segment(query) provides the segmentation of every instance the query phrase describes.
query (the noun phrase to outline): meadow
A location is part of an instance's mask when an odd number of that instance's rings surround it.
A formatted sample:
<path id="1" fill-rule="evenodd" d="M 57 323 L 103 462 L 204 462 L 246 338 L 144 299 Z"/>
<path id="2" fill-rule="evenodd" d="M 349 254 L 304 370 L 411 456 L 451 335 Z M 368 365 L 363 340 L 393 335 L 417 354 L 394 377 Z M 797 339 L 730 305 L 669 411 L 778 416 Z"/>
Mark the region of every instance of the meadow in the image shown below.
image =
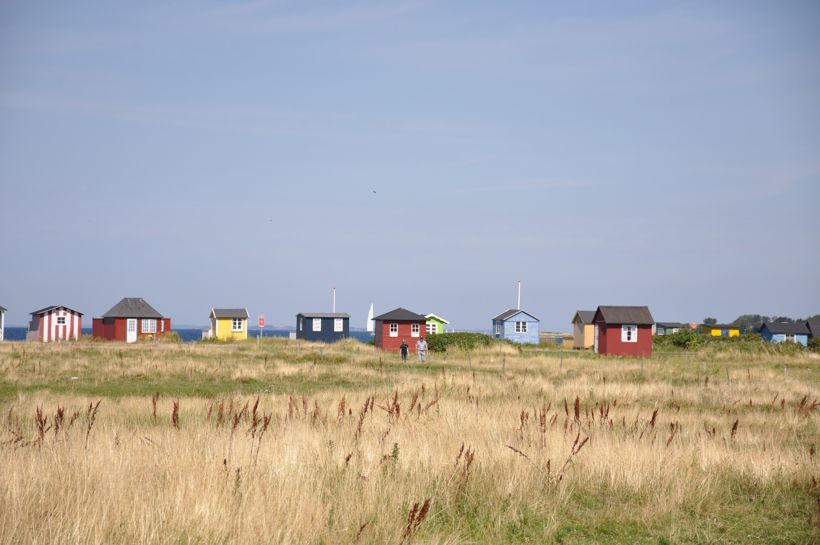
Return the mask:
<path id="1" fill-rule="evenodd" d="M 523 352 L 506 345 L 432 355 L 427 365 L 401 365 L 397 355 L 380 355 L 371 347 L 349 340 L 330 347 L 284 340 L 267 340 L 263 343 L 122 345 L 86 342 L 48 346 L 17 343 L 0 343 L 0 543 L 73 544 L 191 544 L 324 543 L 399 544 L 522 543 L 591 544 L 766 543 L 801 544 L 820 543 L 820 427 L 820 356 L 808 352 L 751 354 L 731 350 L 659 355 L 643 360 L 532 350 Z"/>

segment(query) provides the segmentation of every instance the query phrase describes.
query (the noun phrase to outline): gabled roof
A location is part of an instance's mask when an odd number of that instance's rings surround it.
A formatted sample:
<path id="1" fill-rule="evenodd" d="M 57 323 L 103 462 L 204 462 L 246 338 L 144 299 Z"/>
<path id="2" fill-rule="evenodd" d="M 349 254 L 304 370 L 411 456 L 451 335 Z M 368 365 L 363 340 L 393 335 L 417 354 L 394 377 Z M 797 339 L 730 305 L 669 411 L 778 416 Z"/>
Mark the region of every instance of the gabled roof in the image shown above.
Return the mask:
<path id="1" fill-rule="evenodd" d="M 656 322 L 656 326 L 662 328 L 689 328 L 689 323 L 667 322 Z"/>
<path id="2" fill-rule="evenodd" d="M 0 307 L 0 312 L 4 312 L 8 310 L 7 309 L 1 306 Z"/>
<path id="3" fill-rule="evenodd" d="M 338 318 L 342 318 L 342 319 L 350 317 L 348 313 L 323 313 L 306 312 L 295 315 L 297 316 L 301 316 L 305 318 L 330 318 L 334 319 Z"/>
<path id="4" fill-rule="evenodd" d="M 434 319 L 439 321 L 445 324 L 451 323 L 447 320 L 439 316 L 432 313 L 430 313 L 425 315 L 426 320 L 427 319 Z"/>
<path id="5" fill-rule="evenodd" d="M 109 311 L 102 315 L 103 318 L 148 318 L 163 319 L 162 315 L 141 298 L 123 298 L 113 307 Z"/>
<path id="6" fill-rule="evenodd" d="M 523 313 L 532 318 L 536 321 L 541 322 L 538 318 L 531 314 L 521 309 L 509 309 L 503 312 L 492 319 L 492 321 L 506 321 L 512 317 L 520 313 Z"/>
<path id="7" fill-rule="evenodd" d="M 765 327 L 773 334 L 808 335 L 810 332 L 805 321 L 799 321 L 794 323 L 780 322 L 764 322 L 760 328 Z"/>
<path id="8" fill-rule="evenodd" d="M 820 337 L 820 318 L 814 318 L 807 321 L 806 323 L 811 335 L 814 337 Z"/>
<path id="9" fill-rule="evenodd" d="M 233 319 L 237 318 L 244 319 L 248 319 L 249 316 L 247 310 L 243 308 L 212 308 L 212 310 L 209 317 L 219 319 L 221 318 L 226 319 Z"/>
<path id="10" fill-rule="evenodd" d="M 50 306 L 37 310 L 31 312 L 30 315 L 37 315 L 49 312 L 49 311 L 63 309 L 82 316 L 84 314 L 80 312 L 65 306 L 59 305 L 53 305 L 55 306 Z"/>
<path id="11" fill-rule="evenodd" d="M 596 312 L 596 319 L 599 314 L 606 324 L 624 324 L 647 325 L 652 325 L 654 320 L 647 306 L 599 306 Z"/>
<path id="12" fill-rule="evenodd" d="M 595 316 L 595 312 L 593 309 L 592 311 L 578 310 L 575 314 L 571 323 L 575 323 L 575 322 L 580 320 L 581 323 L 586 324 L 592 324 Z"/>
<path id="13" fill-rule="evenodd" d="M 426 322 L 426 317 L 403 308 L 400 307 L 393 310 L 373 318 L 374 321 L 417 321 Z"/>

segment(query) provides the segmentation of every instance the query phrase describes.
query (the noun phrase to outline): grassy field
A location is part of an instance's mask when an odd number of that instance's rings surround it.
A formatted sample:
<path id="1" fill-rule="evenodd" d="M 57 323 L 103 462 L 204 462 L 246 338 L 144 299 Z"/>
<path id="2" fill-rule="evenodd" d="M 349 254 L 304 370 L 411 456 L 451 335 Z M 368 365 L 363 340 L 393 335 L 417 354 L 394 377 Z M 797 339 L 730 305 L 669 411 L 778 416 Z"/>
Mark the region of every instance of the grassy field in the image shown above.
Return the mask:
<path id="1" fill-rule="evenodd" d="M 467 353 L 434 354 L 428 366 L 401 366 L 397 357 L 351 341 L 329 347 L 271 339 L 257 349 L 254 344 L 158 345 L 127 346 L 86 342 L 56 346 L 0 343 L 0 543 L 82 544 L 297 543 L 309 544 L 602 543 L 738 543 L 820 543 L 820 426 L 820 358 L 815 354 L 752 355 L 729 351 L 661 356 L 645 360 L 619 360 L 500 347 Z"/>

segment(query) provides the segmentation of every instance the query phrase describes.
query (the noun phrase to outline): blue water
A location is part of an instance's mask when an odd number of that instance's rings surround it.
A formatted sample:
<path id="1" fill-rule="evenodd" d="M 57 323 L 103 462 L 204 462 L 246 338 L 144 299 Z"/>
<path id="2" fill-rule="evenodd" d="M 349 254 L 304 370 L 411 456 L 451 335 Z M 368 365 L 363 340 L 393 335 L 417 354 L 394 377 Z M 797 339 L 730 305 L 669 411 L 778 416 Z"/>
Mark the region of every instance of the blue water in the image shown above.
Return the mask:
<path id="1" fill-rule="evenodd" d="M 174 329 L 173 327 L 171 331 L 178 333 L 182 341 L 186 343 L 200 341 L 202 337 L 202 333 L 203 329 Z M 27 328 L 23 327 L 5 327 L 5 340 L 10 341 L 24 341 L 26 337 Z M 266 329 L 262 331 L 262 338 L 273 337 L 282 337 L 287 338 L 291 331 L 280 329 Z M 368 333 L 364 331 L 350 331 L 351 337 L 362 342 L 369 342 L 373 337 Z M 258 333 L 257 329 L 249 329 L 249 337 L 256 338 Z M 90 336 L 92 331 L 91 328 L 83 328 L 82 331 L 83 336 Z"/>

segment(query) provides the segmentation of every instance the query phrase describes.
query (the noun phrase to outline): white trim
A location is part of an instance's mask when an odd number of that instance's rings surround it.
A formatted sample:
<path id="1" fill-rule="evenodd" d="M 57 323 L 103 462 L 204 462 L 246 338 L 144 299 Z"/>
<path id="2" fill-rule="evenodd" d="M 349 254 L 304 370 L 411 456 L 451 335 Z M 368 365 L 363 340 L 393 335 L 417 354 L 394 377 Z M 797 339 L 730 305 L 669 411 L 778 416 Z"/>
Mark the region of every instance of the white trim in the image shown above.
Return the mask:
<path id="1" fill-rule="evenodd" d="M 424 316 L 429 320 L 429 319 L 433 318 L 438 320 L 445 324 L 449 324 L 450 322 L 441 317 L 431 313 Z"/>
<path id="2" fill-rule="evenodd" d="M 416 338 L 420 337 L 421 324 L 417 323 L 411 323 L 411 337 Z"/>
<path id="3" fill-rule="evenodd" d="M 132 343 L 137 341 L 138 335 L 137 329 L 138 329 L 138 319 L 126 319 L 126 343 Z"/>
<path id="4" fill-rule="evenodd" d="M 398 323 L 394 322 L 390 323 L 388 323 L 389 328 L 389 337 L 398 337 Z"/>
<path id="5" fill-rule="evenodd" d="M 141 319 L 140 332 L 144 334 L 157 334 L 157 319 Z"/>
<path id="6" fill-rule="evenodd" d="M 333 329 L 334 332 L 343 332 L 344 330 L 344 319 L 342 318 L 334 318 L 334 322 Z"/>
<path id="7" fill-rule="evenodd" d="M 322 319 L 320 318 L 313 318 L 312 321 L 312 331 L 315 332 L 321 332 L 322 330 Z"/>
<path id="8" fill-rule="evenodd" d="M 231 329 L 232 333 L 240 333 L 244 331 L 244 318 L 231 318 Z M 238 328 L 236 327 L 238 322 Z"/>
<path id="9" fill-rule="evenodd" d="M 526 321 L 515 321 L 515 332 L 518 333 L 528 333 L 528 322 Z"/>
<path id="10" fill-rule="evenodd" d="M 637 343 L 638 339 L 638 326 L 634 324 L 621 324 L 621 343 Z"/>

